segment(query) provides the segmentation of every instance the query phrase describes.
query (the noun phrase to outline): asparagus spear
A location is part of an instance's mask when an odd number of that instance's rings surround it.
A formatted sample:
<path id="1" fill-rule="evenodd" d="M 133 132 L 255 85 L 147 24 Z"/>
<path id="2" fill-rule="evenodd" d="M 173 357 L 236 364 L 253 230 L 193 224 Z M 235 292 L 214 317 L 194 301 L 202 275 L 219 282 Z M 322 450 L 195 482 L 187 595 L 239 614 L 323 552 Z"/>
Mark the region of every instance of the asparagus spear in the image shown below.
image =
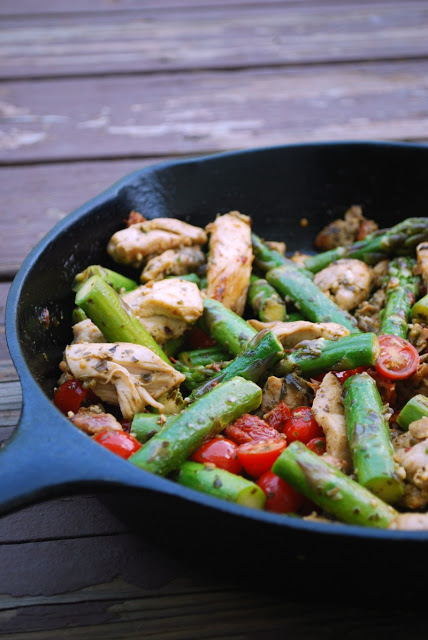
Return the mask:
<path id="1" fill-rule="evenodd" d="M 174 367 L 179 371 L 185 375 L 186 379 L 183 383 L 187 389 L 192 390 L 196 389 L 212 378 L 217 376 L 220 370 L 226 366 L 229 362 L 215 363 L 215 366 L 209 365 L 190 365 L 190 366 L 183 364 L 179 359 L 174 363 Z"/>
<path id="2" fill-rule="evenodd" d="M 108 342 L 127 342 L 142 345 L 150 349 L 166 362 L 172 364 L 161 348 L 143 326 L 130 308 L 125 304 L 117 293 L 99 276 L 91 276 L 78 290 L 75 301 L 78 305 L 102 332 Z"/>
<path id="3" fill-rule="evenodd" d="M 255 258 L 255 264 L 263 271 L 267 271 L 283 265 L 287 265 L 296 269 L 305 274 L 309 279 L 313 279 L 313 272 L 296 265 L 293 261 L 287 258 L 277 251 L 268 247 L 256 234 L 252 233 L 252 245 Z"/>
<path id="4" fill-rule="evenodd" d="M 414 259 L 407 257 L 398 257 L 390 261 L 389 268 L 389 278 L 386 289 L 386 303 L 384 308 L 381 313 L 381 320 L 380 333 L 396 335 L 404 339 L 407 339 L 408 329 L 408 323 L 410 319 L 411 309 L 419 289 L 419 278 L 413 275 L 412 270 L 416 263 Z"/>
<path id="5" fill-rule="evenodd" d="M 421 298 L 414 304 L 412 308 L 411 313 L 413 320 L 417 322 L 421 322 L 428 325 L 428 294 L 427 294 Z"/>
<path id="6" fill-rule="evenodd" d="M 192 488 L 197 490 L 244 506 L 262 509 L 266 501 L 266 497 L 262 489 L 252 481 L 222 469 L 214 467 L 209 467 L 196 462 L 187 461 L 180 465 L 176 479 L 179 484 Z"/>
<path id="7" fill-rule="evenodd" d="M 283 348 L 273 333 L 269 330 L 263 330 L 256 335 L 248 344 L 244 351 L 240 354 L 232 361 L 219 373 L 193 391 L 190 397 L 193 401 L 205 394 L 221 382 L 228 380 L 237 376 L 256 382 L 265 371 L 277 362 L 278 362 L 283 354 Z"/>
<path id="8" fill-rule="evenodd" d="M 246 346 L 249 340 L 253 338 L 257 333 L 255 329 L 243 319 L 225 306 L 220 302 L 211 298 L 204 298 L 203 322 L 204 326 L 211 337 L 221 346 L 235 356 L 239 354 Z"/>
<path id="9" fill-rule="evenodd" d="M 379 355 L 380 349 L 377 336 L 373 333 L 351 335 L 335 340 L 328 340 L 321 338 L 305 342 L 288 353 L 284 357 L 273 370 L 276 376 L 283 376 L 291 372 L 297 373 L 304 377 L 309 378 L 328 371 L 346 371 L 362 366 L 369 366 L 374 365 Z"/>
<path id="10" fill-rule="evenodd" d="M 191 366 L 200 365 L 204 366 L 213 363 L 221 362 L 229 359 L 230 357 L 228 353 L 218 346 L 213 346 L 194 350 L 181 352 L 177 355 L 177 359 L 189 367 Z"/>
<path id="11" fill-rule="evenodd" d="M 145 412 L 135 414 L 131 424 L 130 432 L 139 442 L 143 444 L 156 434 L 166 424 L 170 424 L 174 417 L 175 416 L 170 416 L 163 421 L 162 422 L 161 415 Z"/>
<path id="12" fill-rule="evenodd" d="M 264 279 L 251 275 L 250 280 L 250 284 L 248 292 L 248 301 L 252 308 L 255 314 L 257 314 L 260 320 L 264 322 L 279 321 L 284 321 L 286 318 L 286 307 L 284 302 L 273 287 Z"/>
<path id="13" fill-rule="evenodd" d="M 409 426 L 411 423 L 424 417 L 428 417 L 428 398 L 421 394 L 417 394 L 407 402 L 400 412 L 396 420 L 399 426 L 404 430 L 408 430 Z"/>
<path id="14" fill-rule="evenodd" d="M 240 416 L 257 408 L 261 401 L 261 389 L 255 384 L 240 377 L 236 377 L 217 386 L 175 417 L 134 454 L 129 459 L 132 463 L 141 468 L 160 475 L 165 475 L 180 466 L 206 439 L 219 433 L 229 424 Z"/>
<path id="15" fill-rule="evenodd" d="M 335 260 L 342 258 L 355 258 L 364 261 L 368 264 L 374 264 L 391 255 L 410 255 L 414 253 L 416 247 L 419 243 L 428 239 L 428 217 L 416 217 L 407 219 L 388 229 L 380 230 L 368 235 L 364 239 L 346 247 L 342 246 L 310 257 L 305 261 L 305 267 L 314 273 L 323 269 Z"/>
<path id="16" fill-rule="evenodd" d="M 266 278 L 283 297 L 290 297 L 293 301 L 298 310 L 302 312 L 308 319 L 314 322 L 335 322 L 344 326 L 354 333 L 360 333 L 356 325 L 356 320 L 347 312 L 341 309 L 329 298 L 308 278 L 291 263 L 271 270 L 266 274 Z"/>
<path id="17" fill-rule="evenodd" d="M 72 323 L 73 325 L 78 323 L 86 319 L 87 319 L 87 317 L 85 313 L 81 308 L 77 307 L 73 309 L 72 316 Z"/>
<path id="18" fill-rule="evenodd" d="M 272 471 L 313 502 L 338 519 L 346 523 L 381 528 L 386 528 L 391 520 L 398 515 L 396 511 L 369 491 L 331 465 L 326 462 L 319 456 L 308 449 L 302 442 L 294 441 L 286 448 L 277 459 L 272 467 Z"/>
<path id="19" fill-rule="evenodd" d="M 388 503 L 394 503 L 402 496 L 404 487 L 396 472 L 394 460 L 394 452 L 390 439 L 390 433 L 388 424 L 383 415 L 383 408 L 381 399 L 375 382 L 366 372 L 352 376 L 346 380 L 343 386 L 345 419 L 350 447 L 355 473 L 360 484 Z"/>
<path id="20" fill-rule="evenodd" d="M 136 289 L 138 286 L 137 282 L 116 272 L 98 265 L 92 265 L 87 267 L 84 271 L 76 274 L 73 286 L 73 291 L 77 292 L 84 283 L 90 278 L 95 275 L 98 276 L 113 288 L 119 294 Z"/>

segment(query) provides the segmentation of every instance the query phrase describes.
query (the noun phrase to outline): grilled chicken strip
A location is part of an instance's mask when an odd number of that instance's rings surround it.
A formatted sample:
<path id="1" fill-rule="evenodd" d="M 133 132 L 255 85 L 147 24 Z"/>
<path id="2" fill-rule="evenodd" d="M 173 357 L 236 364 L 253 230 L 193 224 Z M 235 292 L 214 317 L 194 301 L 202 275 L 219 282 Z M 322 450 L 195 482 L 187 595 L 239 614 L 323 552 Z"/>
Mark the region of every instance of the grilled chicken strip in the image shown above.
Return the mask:
<path id="1" fill-rule="evenodd" d="M 324 377 L 316 393 L 312 408 L 315 419 L 322 428 L 326 439 L 326 449 L 328 454 L 341 460 L 345 460 L 350 468 L 352 463 L 351 456 L 348 444 L 344 413 L 344 409 L 341 395 L 342 391 L 341 385 L 337 378 L 333 373 L 329 372 Z"/>
<path id="2" fill-rule="evenodd" d="M 250 279 L 253 258 L 251 238 L 251 219 L 235 210 L 224 215 L 217 217 L 215 221 L 207 226 L 207 230 L 210 234 L 207 276 L 207 296 L 216 299 L 239 315 L 242 315 L 245 306 Z"/>
<path id="3" fill-rule="evenodd" d="M 283 322 L 277 321 L 266 323 L 253 319 L 247 321 L 258 331 L 269 328 L 281 343 L 285 349 L 289 349 L 294 347 L 304 340 L 311 340 L 319 338 L 334 339 L 349 335 L 350 331 L 341 325 L 333 322 L 323 323 L 314 323 L 307 321 Z"/>
<path id="4" fill-rule="evenodd" d="M 160 254 L 169 249 L 174 249 L 180 247 L 205 244 L 207 237 L 205 230 L 173 218 L 156 218 L 134 224 L 115 233 L 110 240 L 107 247 L 107 252 L 116 262 L 131 265 L 138 268 L 149 258 Z"/>
<path id="5" fill-rule="evenodd" d="M 161 346 L 169 340 L 179 337 L 192 325 L 196 322 L 203 312 L 203 302 L 199 289 L 196 284 L 177 278 L 170 278 L 155 282 L 151 282 L 123 295 L 122 299 L 128 304 L 137 316 L 141 323 Z"/>
<path id="6" fill-rule="evenodd" d="M 74 338 L 72 344 L 83 343 L 101 343 L 106 341 L 103 335 L 96 325 L 88 318 L 84 320 L 77 323 L 72 327 L 73 333 Z"/>
<path id="7" fill-rule="evenodd" d="M 193 271 L 205 262 L 205 258 L 204 254 L 198 246 L 192 246 L 179 249 L 169 249 L 159 255 L 152 258 L 148 261 L 141 274 L 140 278 L 141 282 L 147 282 L 151 280 L 156 281 L 164 278 L 169 275 L 182 275 Z"/>
<path id="8" fill-rule="evenodd" d="M 428 513 L 400 513 L 389 523 L 388 529 L 401 530 L 428 530 Z"/>
<path id="9" fill-rule="evenodd" d="M 89 383 L 94 392 L 101 400 L 114 405 L 119 405 L 124 419 L 131 419 L 135 413 L 143 411 L 148 404 L 162 410 L 163 406 L 155 400 L 172 388 L 178 386 L 186 377 L 174 369 L 146 347 L 129 343 L 100 343 L 96 344 L 82 343 L 68 346 L 65 351 L 65 359 L 68 371 L 78 380 Z"/>
<path id="10" fill-rule="evenodd" d="M 341 308 L 348 311 L 353 309 L 369 296 L 372 278 L 372 273 L 370 267 L 360 260 L 354 259 L 342 259 L 334 262 L 330 265 L 316 274 L 314 278 L 314 283 Z"/>

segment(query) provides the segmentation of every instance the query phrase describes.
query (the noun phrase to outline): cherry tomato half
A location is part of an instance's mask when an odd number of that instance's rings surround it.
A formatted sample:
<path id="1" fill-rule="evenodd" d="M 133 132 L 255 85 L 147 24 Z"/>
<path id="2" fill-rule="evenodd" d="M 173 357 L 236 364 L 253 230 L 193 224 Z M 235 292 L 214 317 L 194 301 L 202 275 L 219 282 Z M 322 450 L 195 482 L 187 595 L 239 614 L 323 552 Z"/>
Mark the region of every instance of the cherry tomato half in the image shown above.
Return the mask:
<path id="1" fill-rule="evenodd" d="M 390 379 L 405 379 L 415 372 L 419 363 L 419 355 L 414 346 L 402 338 L 394 335 L 385 334 L 378 336 L 380 347 L 380 354 L 375 364 L 377 372 Z"/>
<path id="2" fill-rule="evenodd" d="M 255 442 L 246 443 L 239 446 L 237 450 L 238 457 L 245 471 L 252 477 L 256 478 L 260 477 L 263 473 L 271 469 L 273 464 L 280 454 L 286 448 L 286 443 L 285 439 L 276 439 L 272 440 L 259 440 Z"/>
<path id="3" fill-rule="evenodd" d="M 54 397 L 54 404 L 66 415 L 70 410 L 75 414 L 84 403 L 91 400 L 95 397 L 92 391 L 84 388 L 78 380 L 71 379 L 63 383 L 56 391 Z"/>
<path id="4" fill-rule="evenodd" d="M 326 451 L 326 438 L 324 437 L 317 437 L 312 439 L 311 439 L 306 445 L 309 449 L 318 455 L 323 455 Z"/>
<path id="5" fill-rule="evenodd" d="M 274 428 L 278 431 L 282 431 L 284 427 L 286 422 L 290 416 L 290 410 L 284 402 L 280 402 L 279 404 L 274 407 L 271 411 L 264 416 L 264 418 L 269 425 Z"/>
<path id="6" fill-rule="evenodd" d="M 286 435 L 288 443 L 290 443 L 296 440 L 306 443 L 317 437 L 321 437 L 324 435 L 322 429 L 315 420 L 313 413 L 310 407 L 300 407 L 292 410 L 290 417 L 286 424 L 283 432 Z"/>
<path id="7" fill-rule="evenodd" d="M 141 444 L 131 435 L 123 431 L 116 431 L 109 429 L 105 429 L 94 436 L 94 440 L 114 453 L 125 459 L 129 458 L 133 454 L 141 448 Z"/>
<path id="8" fill-rule="evenodd" d="M 263 490 L 266 495 L 265 509 L 272 512 L 281 513 L 297 512 L 301 507 L 304 500 L 303 496 L 278 476 L 271 471 L 266 471 L 257 481 L 257 485 Z"/>
<path id="9" fill-rule="evenodd" d="M 196 326 L 195 326 L 192 331 L 188 339 L 189 348 L 194 349 L 199 349 L 203 348 L 210 347 L 216 344 L 215 340 L 211 339 L 203 330 Z"/>
<path id="10" fill-rule="evenodd" d="M 224 433 L 225 435 L 239 445 L 258 440 L 269 440 L 277 438 L 282 438 L 278 431 L 257 416 L 250 414 L 245 414 L 239 418 L 225 428 Z"/>
<path id="11" fill-rule="evenodd" d="M 220 468 L 235 474 L 240 474 L 242 470 L 242 465 L 237 455 L 238 446 L 230 440 L 219 436 L 213 438 L 205 443 L 191 456 L 191 460 L 202 463 L 211 463 Z"/>

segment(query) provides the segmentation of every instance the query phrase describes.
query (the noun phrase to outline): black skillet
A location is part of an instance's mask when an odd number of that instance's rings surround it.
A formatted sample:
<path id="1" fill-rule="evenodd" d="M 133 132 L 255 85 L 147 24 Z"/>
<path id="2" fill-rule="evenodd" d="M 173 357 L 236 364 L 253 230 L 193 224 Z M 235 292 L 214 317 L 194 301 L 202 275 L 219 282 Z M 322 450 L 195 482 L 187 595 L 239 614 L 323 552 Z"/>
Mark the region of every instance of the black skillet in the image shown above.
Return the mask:
<path id="1" fill-rule="evenodd" d="M 427 216 L 428 146 L 371 142 L 349 142 L 296 145 L 252 150 L 159 164 L 129 175 L 58 223 L 26 258 L 12 286 L 7 304 L 6 323 L 8 344 L 23 387 L 23 411 L 19 426 L 0 456 L 0 514 L 35 501 L 60 494 L 92 490 L 108 492 L 111 507 L 124 518 L 150 535 L 177 541 L 192 554 L 200 546 L 227 545 L 228 540 L 239 540 L 240 548 L 249 551 L 259 548 L 275 550 L 274 563 L 300 558 L 327 560 L 330 566 L 351 557 L 355 568 L 373 560 L 387 562 L 397 552 L 397 543 L 406 541 L 406 563 L 417 568 L 428 549 L 428 532 L 398 532 L 306 521 L 241 507 L 201 494 L 140 470 L 96 444 L 78 430 L 51 403 L 62 351 L 71 338 L 70 318 L 73 307 L 71 284 L 75 274 L 91 263 L 113 267 L 104 250 L 111 234 L 123 226 L 124 219 L 133 208 L 148 217 L 172 216 L 203 226 L 218 214 L 236 209 L 252 217 L 254 230 L 266 239 L 285 240 L 289 250 L 312 250 L 314 235 L 328 221 L 343 214 L 350 204 L 361 204 L 367 217 L 376 219 L 383 228 L 408 216 Z M 49 310 L 49 327 L 43 319 L 43 309 Z M 303 217 L 310 223 L 304 229 L 299 223 Z"/>

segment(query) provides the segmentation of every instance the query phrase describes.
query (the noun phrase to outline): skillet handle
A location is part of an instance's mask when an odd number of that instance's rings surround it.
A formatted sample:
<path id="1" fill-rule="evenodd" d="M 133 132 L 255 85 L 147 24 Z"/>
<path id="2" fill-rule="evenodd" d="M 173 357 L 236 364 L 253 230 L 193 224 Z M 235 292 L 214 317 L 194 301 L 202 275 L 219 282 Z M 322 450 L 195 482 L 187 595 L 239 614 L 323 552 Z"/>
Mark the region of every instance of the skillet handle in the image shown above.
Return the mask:
<path id="1" fill-rule="evenodd" d="M 127 471 L 131 465 L 94 442 L 60 415 L 57 409 L 49 401 L 33 406 L 30 393 L 30 401 L 25 400 L 20 421 L 11 439 L 0 452 L 0 515 L 38 500 L 60 494 L 69 493 L 84 486 L 85 490 L 108 485 L 119 485 L 130 484 L 144 488 L 147 484 L 144 472 L 133 478 L 133 472 L 126 482 Z"/>

